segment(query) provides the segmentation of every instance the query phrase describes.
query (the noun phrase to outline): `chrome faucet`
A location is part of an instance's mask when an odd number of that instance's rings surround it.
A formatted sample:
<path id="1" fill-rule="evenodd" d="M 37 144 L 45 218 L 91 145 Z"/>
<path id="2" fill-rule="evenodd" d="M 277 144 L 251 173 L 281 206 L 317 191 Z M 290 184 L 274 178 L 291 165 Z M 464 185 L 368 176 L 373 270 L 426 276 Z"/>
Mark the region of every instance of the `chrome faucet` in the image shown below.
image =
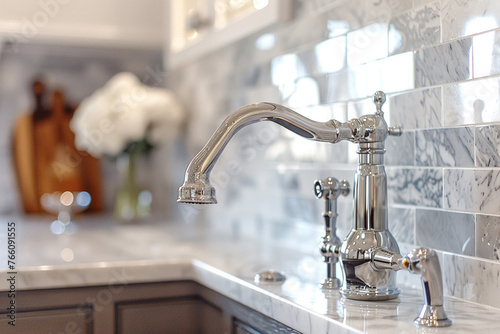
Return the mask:
<path id="1" fill-rule="evenodd" d="M 178 202 L 205 204 L 217 203 L 214 190 L 209 180 L 210 173 L 222 151 L 234 134 L 244 126 L 261 121 L 272 121 L 303 137 L 317 141 L 335 143 L 345 140 L 358 143 L 359 164 L 355 175 L 354 192 L 354 227 L 346 238 L 337 252 L 343 273 L 343 280 L 340 292 L 345 298 L 360 300 L 384 300 L 397 298 L 400 291 L 396 283 L 396 272 L 402 269 L 421 275 L 425 298 L 425 305 L 415 322 L 416 326 L 447 326 L 451 324 L 443 310 L 443 293 L 440 266 L 435 252 L 425 249 L 416 250 L 402 257 L 398 245 L 388 228 L 387 201 L 387 180 L 384 165 L 385 141 L 388 135 L 399 136 L 403 133 L 401 127 L 388 127 L 381 107 L 386 99 L 384 93 L 379 91 L 373 97 L 377 112 L 353 119 L 343 123 L 336 120 L 317 122 L 309 119 L 284 106 L 271 103 L 260 103 L 244 106 L 227 117 L 200 152 L 196 155 L 187 168 L 184 184 L 179 188 Z"/>

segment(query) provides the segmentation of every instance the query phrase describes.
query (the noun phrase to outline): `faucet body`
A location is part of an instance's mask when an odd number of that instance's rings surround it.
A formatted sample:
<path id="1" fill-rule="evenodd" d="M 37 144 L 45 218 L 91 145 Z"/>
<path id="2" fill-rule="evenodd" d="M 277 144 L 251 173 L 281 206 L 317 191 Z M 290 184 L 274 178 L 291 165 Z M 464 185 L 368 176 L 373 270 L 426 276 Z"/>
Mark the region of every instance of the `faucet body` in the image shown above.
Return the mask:
<path id="1" fill-rule="evenodd" d="M 360 143 L 358 152 L 359 156 L 359 164 L 355 175 L 354 194 L 354 226 L 341 246 L 340 259 L 343 269 L 343 282 L 340 293 L 349 299 L 366 300 L 382 300 L 396 298 L 400 291 L 397 286 L 396 278 L 396 272 L 392 270 L 374 270 L 367 255 L 370 250 L 376 248 L 381 248 L 395 253 L 399 253 L 398 245 L 388 228 L 387 201 L 387 180 L 384 165 L 384 152 L 383 141 L 373 143 Z"/>
<path id="2" fill-rule="evenodd" d="M 396 298 L 400 291 L 396 284 L 396 272 L 401 269 L 410 269 L 399 262 L 401 257 L 398 245 L 388 228 L 387 201 L 387 179 L 384 167 L 385 141 L 388 135 L 400 136 L 402 132 L 400 127 L 388 128 L 381 106 L 385 103 L 385 94 L 377 91 L 373 97 L 376 108 L 375 113 L 350 120 L 344 123 L 334 120 L 323 122 L 315 122 L 281 105 L 270 103 L 258 103 L 245 106 L 232 113 L 219 127 L 201 151 L 196 155 L 187 168 L 184 184 L 179 188 L 178 202 L 205 204 L 216 203 L 215 192 L 209 181 L 209 174 L 225 146 L 235 133 L 244 126 L 261 121 L 272 121 L 303 137 L 313 140 L 334 143 L 347 140 L 358 144 L 359 164 L 355 175 L 354 190 L 354 224 L 353 228 L 342 244 L 339 251 L 332 240 L 324 240 L 326 262 L 334 265 L 336 254 L 340 253 L 340 261 L 343 272 L 343 281 L 340 293 L 347 298 L 359 300 L 382 300 Z M 437 259 L 430 262 L 415 260 L 419 264 L 414 271 L 422 270 L 422 281 L 440 280 L 440 284 L 432 283 L 433 288 L 442 284 L 440 270 L 433 270 L 434 275 L 423 275 L 427 268 L 439 266 Z M 438 318 L 446 317 L 439 307 L 432 305 L 421 312 L 422 317 L 439 314 Z M 419 325 L 432 326 L 437 322 L 418 320 Z M 326 221 L 328 230 L 326 238 L 330 237 L 331 227 Z M 442 294 L 442 288 L 434 291 L 436 295 Z M 440 321 L 442 326 L 450 323 Z"/>

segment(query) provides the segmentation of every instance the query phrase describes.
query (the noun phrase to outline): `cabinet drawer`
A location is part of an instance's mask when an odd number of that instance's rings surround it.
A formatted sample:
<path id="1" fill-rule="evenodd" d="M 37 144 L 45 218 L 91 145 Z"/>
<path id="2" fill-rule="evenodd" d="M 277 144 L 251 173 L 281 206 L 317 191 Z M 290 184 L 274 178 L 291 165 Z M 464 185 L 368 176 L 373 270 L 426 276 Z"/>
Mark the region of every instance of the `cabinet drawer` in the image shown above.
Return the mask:
<path id="1" fill-rule="evenodd" d="M 5 313 L 0 315 L 0 328 L 7 329 L 6 333 L 51 333 L 55 334 L 64 333 L 81 334 L 92 333 L 92 312 L 90 308 L 75 308 L 71 309 L 64 309 L 40 311 L 17 312 L 15 316 L 15 326 L 8 325 L 10 320 Z"/>

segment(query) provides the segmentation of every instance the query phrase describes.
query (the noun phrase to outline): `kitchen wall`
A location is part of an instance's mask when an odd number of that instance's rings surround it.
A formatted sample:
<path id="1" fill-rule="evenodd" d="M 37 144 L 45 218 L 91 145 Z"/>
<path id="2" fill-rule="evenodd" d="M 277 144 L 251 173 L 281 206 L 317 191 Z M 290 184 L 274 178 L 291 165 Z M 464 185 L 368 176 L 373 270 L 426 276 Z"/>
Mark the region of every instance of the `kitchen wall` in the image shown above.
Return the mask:
<path id="1" fill-rule="evenodd" d="M 403 125 L 404 135 L 387 139 L 386 169 L 388 177 L 390 227 L 404 252 L 418 245 L 439 250 L 444 273 L 446 294 L 500 308 L 500 108 L 500 4 L 493 0 L 412 0 L 363 0 L 357 1 L 295 0 L 294 20 L 272 27 L 168 74 L 169 84 L 184 100 L 191 117 L 185 140 L 188 154 L 177 162 L 175 168 L 179 184 L 188 161 L 202 146 L 224 118 L 238 107 L 251 102 L 270 101 L 284 104 L 315 120 L 335 119 L 343 121 L 375 110 L 369 96 L 378 90 L 384 90 L 389 98 L 383 109 L 389 125 Z M 323 230 L 321 215 L 323 202 L 314 198 L 312 186 L 315 179 L 328 177 L 345 178 L 352 184 L 357 159 L 354 145 L 348 143 L 330 144 L 311 142 L 290 133 L 274 124 L 260 123 L 245 128 L 232 139 L 212 173 L 212 179 L 217 189 L 219 205 L 206 207 L 179 205 L 179 216 L 187 223 L 194 225 L 203 218 L 215 233 L 225 233 L 232 238 L 255 238 L 265 243 L 281 243 L 320 259 L 316 247 Z M 339 199 L 339 236 L 344 237 L 352 225 L 352 196 Z"/>

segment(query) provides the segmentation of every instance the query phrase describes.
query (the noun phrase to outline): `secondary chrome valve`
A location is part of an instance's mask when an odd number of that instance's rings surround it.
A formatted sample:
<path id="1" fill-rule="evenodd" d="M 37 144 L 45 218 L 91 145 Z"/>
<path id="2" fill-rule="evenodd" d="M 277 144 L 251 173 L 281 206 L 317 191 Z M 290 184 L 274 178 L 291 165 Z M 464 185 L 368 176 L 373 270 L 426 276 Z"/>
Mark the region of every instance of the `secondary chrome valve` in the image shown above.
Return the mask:
<path id="1" fill-rule="evenodd" d="M 337 207 L 337 198 L 341 195 L 346 196 L 350 193 L 349 183 L 345 180 L 338 181 L 337 179 L 330 177 L 323 180 L 316 180 L 314 184 L 314 190 L 316 197 L 325 199 L 325 210 L 322 214 L 325 222 L 325 234 L 322 238 L 319 247 L 321 253 L 327 266 L 327 276 L 322 285 L 322 289 L 338 289 L 341 283 L 336 274 L 336 265 L 339 261 L 339 257 L 341 241 L 336 233 Z"/>

